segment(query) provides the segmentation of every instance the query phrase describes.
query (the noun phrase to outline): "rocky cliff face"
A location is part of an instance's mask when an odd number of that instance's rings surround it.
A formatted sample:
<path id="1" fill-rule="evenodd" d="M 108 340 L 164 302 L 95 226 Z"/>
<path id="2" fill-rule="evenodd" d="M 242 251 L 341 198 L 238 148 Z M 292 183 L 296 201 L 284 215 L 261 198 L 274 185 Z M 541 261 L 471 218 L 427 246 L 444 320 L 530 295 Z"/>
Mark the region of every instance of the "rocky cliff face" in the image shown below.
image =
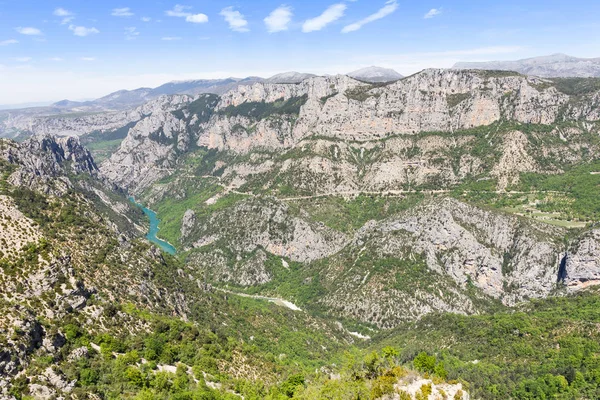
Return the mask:
<path id="1" fill-rule="evenodd" d="M 208 274 L 213 280 L 247 286 L 267 284 L 278 276 L 283 269 L 273 269 L 273 262 L 267 264 L 265 252 L 281 259 L 299 263 L 305 285 L 318 284 L 326 289 L 315 301 L 328 307 L 332 313 L 348 318 L 355 318 L 384 327 L 393 327 L 401 321 L 413 320 L 431 312 L 476 313 L 482 311 L 481 301 L 496 299 L 509 306 L 527 299 L 545 297 L 556 290 L 564 246 L 562 240 L 567 231 L 541 223 L 535 223 L 513 216 L 486 211 L 453 199 L 446 198 L 426 202 L 421 205 L 378 222 L 370 221 L 354 233 L 343 233 L 312 222 L 309 211 L 301 209 L 292 216 L 287 206 L 272 201 L 246 200 L 233 207 L 187 223 L 186 241 L 194 249 L 188 259 L 189 266 L 199 270 L 199 277 Z M 568 282 L 577 282 L 596 270 L 580 260 L 573 259 L 566 265 L 569 272 Z M 478 295 L 469 292 L 471 287 L 478 290 Z M 579 246 L 589 248 L 585 239 Z"/>
<path id="2" fill-rule="evenodd" d="M 571 252 L 567 253 L 562 261 L 562 267 L 560 279 L 568 286 L 569 290 L 575 291 L 583 289 L 587 287 L 600 285 L 600 231 L 594 229 L 584 235 L 581 239 L 577 241 Z"/>
<path id="3" fill-rule="evenodd" d="M 72 185 L 67 176 L 71 174 L 75 175 L 84 174 L 94 176 L 98 175 L 98 169 L 89 151 L 82 146 L 77 138 L 57 138 L 50 136 L 37 136 L 21 144 L 4 141 L 0 148 L 0 157 L 4 159 L 9 163 L 19 167 L 10 175 L 8 182 L 16 186 L 39 190 L 47 193 L 51 192 L 58 193 L 63 192 Z"/>
<path id="4" fill-rule="evenodd" d="M 414 143 L 423 132 L 440 132 L 435 139 L 442 149 L 448 149 L 448 145 L 460 143 L 461 137 L 450 138 L 443 134 L 488 126 L 507 120 L 528 125 L 549 125 L 563 119 L 574 121 L 599 121 L 600 93 L 592 91 L 584 95 L 570 95 L 543 79 L 502 72 L 427 70 L 386 86 L 366 84 L 345 76 L 311 78 L 298 84 L 272 84 L 258 83 L 251 86 L 241 86 L 225 94 L 214 104 L 207 105 L 211 115 L 204 121 L 189 121 L 170 112 L 153 113 L 151 121 L 140 123 L 123 144 L 123 148 L 102 166 L 103 171 L 134 191 L 142 189 L 166 175 L 183 149 L 191 144 L 245 155 L 255 150 L 284 151 L 291 149 L 305 149 L 305 142 L 316 137 L 338 142 L 329 145 L 370 149 L 372 142 L 398 137 L 381 145 L 398 143 L 407 151 L 427 143 Z M 377 169 L 399 175 L 392 180 L 404 184 L 409 180 L 407 167 L 426 166 L 416 170 L 421 177 L 440 168 L 429 159 L 394 155 L 392 159 L 380 159 L 381 165 L 369 172 L 376 174 Z M 512 143 L 522 142 L 520 133 L 515 133 L 514 139 L 508 138 L 504 145 L 506 156 L 498 162 L 497 177 L 507 184 L 511 181 L 504 178 L 507 168 L 509 175 L 536 168 L 530 157 Z M 445 180 L 458 180 L 468 170 L 478 171 L 482 163 L 465 154 L 460 166 L 441 166 Z M 164 124 L 168 140 L 177 131 L 177 143 L 162 139 L 158 133 Z M 368 182 L 377 182 L 388 178 L 376 176 Z M 148 176 L 138 184 L 140 175 Z M 355 144 L 364 141 L 364 147 Z M 590 129 L 596 129 L 593 122 Z"/>

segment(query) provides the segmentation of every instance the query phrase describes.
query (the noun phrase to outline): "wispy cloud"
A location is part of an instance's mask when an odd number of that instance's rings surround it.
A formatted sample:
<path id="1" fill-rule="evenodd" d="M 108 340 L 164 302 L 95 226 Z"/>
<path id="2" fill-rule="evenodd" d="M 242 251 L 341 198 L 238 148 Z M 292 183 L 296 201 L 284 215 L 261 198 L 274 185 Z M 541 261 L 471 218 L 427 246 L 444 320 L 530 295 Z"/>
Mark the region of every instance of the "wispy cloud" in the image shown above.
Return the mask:
<path id="1" fill-rule="evenodd" d="M 80 60 L 83 61 L 89 62 L 96 61 L 96 58 L 94 57 L 81 57 Z"/>
<path id="2" fill-rule="evenodd" d="M 433 8 L 424 15 L 425 20 L 426 19 L 430 19 L 442 14 L 442 10 L 440 7 L 439 9 Z"/>
<path id="3" fill-rule="evenodd" d="M 144 22 L 150 22 L 152 19 L 149 17 L 143 17 L 140 19 Z"/>
<path id="4" fill-rule="evenodd" d="M 125 30 L 125 36 L 127 40 L 133 40 L 137 38 L 140 34 L 136 27 L 126 27 Z"/>
<path id="5" fill-rule="evenodd" d="M 398 8 L 398 4 L 396 0 L 390 0 L 386 2 L 384 7 L 379 10 L 375 13 L 355 23 L 346 26 L 342 29 L 342 33 L 347 33 L 359 30 L 365 25 L 383 18 L 395 12 Z"/>
<path id="6" fill-rule="evenodd" d="M 328 8 L 319 16 L 305 21 L 302 27 L 302 31 L 306 33 L 320 30 L 331 23 L 339 19 L 344 15 L 347 5 L 342 3 L 338 3 L 333 5 Z"/>
<path id="7" fill-rule="evenodd" d="M 74 19 L 76 15 L 72 12 L 63 8 L 59 8 L 54 9 L 53 15 L 57 16 L 62 18 L 61 23 L 63 25 L 68 23 Z"/>
<path id="8" fill-rule="evenodd" d="M 207 23 L 209 19 L 207 15 L 200 13 L 194 14 L 188 11 L 192 9 L 192 6 L 187 6 L 176 4 L 172 10 L 165 11 L 166 16 L 175 17 L 185 18 L 186 22 L 194 23 L 199 24 L 203 23 Z M 147 19 L 149 20 L 144 22 L 147 22 L 151 19 Z"/>
<path id="9" fill-rule="evenodd" d="M 17 57 L 12 59 L 15 61 L 23 63 L 31 61 L 33 59 L 30 57 Z"/>
<path id="10" fill-rule="evenodd" d="M 0 41 L 0 46 L 5 46 L 13 44 L 15 44 L 19 43 L 19 41 L 14 39 L 10 39 L 6 40 Z"/>
<path id="11" fill-rule="evenodd" d="M 63 58 L 59 57 L 52 57 L 48 59 L 50 61 L 59 62 L 63 61 Z"/>
<path id="12" fill-rule="evenodd" d="M 167 37 L 162 37 L 161 40 L 166 41 L 176 41 L 181 40 L 181 37 L 174 37 L 171 36 Z"/>
<path id="13" fill-rule="evenodd" d="M 288 28 L 293 16 L 292 8 L 288 6 L 282 5 L 276 9 L 271 12 L 264 20 L 266 26 L 269 33 L 279 32 L 288 30 Z"/>
<path id="14" fill-rule="evenodd" d="M 28 35 L 35 36 L 42 35 L 42 31 L 36 28 L 32 27 L 19 27 L 15 30 L 19 33 L 24 35 Z"/>
<path id="15" fill-rule="evenodd" d="M 247 32 L 249 31 L 248 27 L 248 23 L 243 14 L 236 10 L 232 7 L 228 7 L 221 10 L 220 15 L 224 17 L 228 24 L 230 29 L 237 32 Z"/>
<path id="16" fill-rule="evenodd" d="M 59 8 L 61 7 L 54 9 L 53 15 L 63 17 L 75 15 L 73 13 L 63 8 Z"/>
<path id="17" fill-rule="evenodd" d="M 100 33 L 100 31 L 94 27 L 88 28 L 89 27 L 71 25 L 70 24 L 69 28 L 74 34 L 76 36 L 85 37 L 92 34 L 96 34 Z"/>
<path id="18" fill-rule="evenodd" d="M 132 13 L 129 7 L 125 7 L 123 8 L 117 8 L 113 9 L 111 15 L 117 17 L 130 17 L 134 15 L 133 11 Z"/>
<path id="19" fill-rule="evenodd" d="M 165 15 L 172 17 L 186 17 L 190 15 L 192 14 L 190 13 L 185 10 L 189 10 L 193 8 L 191 6 L 187 6 L 176 4 L 173 9 L 165 11 Z"/>

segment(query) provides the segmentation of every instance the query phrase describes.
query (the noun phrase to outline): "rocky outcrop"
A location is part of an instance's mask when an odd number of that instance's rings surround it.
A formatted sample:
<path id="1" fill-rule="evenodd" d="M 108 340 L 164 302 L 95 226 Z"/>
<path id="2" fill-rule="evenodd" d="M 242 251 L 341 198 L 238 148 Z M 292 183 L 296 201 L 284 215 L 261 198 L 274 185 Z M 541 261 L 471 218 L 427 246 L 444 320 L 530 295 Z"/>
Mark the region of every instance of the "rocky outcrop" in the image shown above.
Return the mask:
<path id="1" fill-rule="evenodd" d="M 591 286 L 600 285 L 600 230 L 594 229 L 583 236 L 574 246 L 572 250 L 565 256 L 562 274 L 559 278 L 572 291 L 579 290 Z"/>
<path id="2" fill-rule="evenodd" d="M 181 235 L 182 240 L 186 240 L 187 237 L 196 223 L 196 215 L 194 211 L 189 209 L 185 212 L 185 213 L 182 220 Z"/>
<path id="3" fill-rule="evenodd" d="M 230 209 L 213 213 L 206 219 L 197 223 L 191 231 L 186 243 L 197 242 L 204 246 L 221 241 L 227 243 L 227 247 L 237 254 L 249 254 L 255 252 L 259 248 L 281 257 L 286 257 L 299 262 L 308 262 L 326 257 L 336 253 L 345 245 L 347 238 L 342 237 L 339 233 L 319 224 L 309 222 L 304 219 L 292 216 L 287 205 L 266 199 L 251 199 L 240 202 Z"/>
<path id="4" fill-rule="evenodd" d="M 94 176 L 98 175 L 98 169 L 89 151 L 81 145 L 77 137 L 59 138 L 48 136 L 37 136 L 19 144 L 5 141 L 0 148 L 0 158 L 18 167 L 8 178 L 8 182 L 15 186 L 26 187 L 48 193 L 62 193 L 72 186 L 68 176 L 83 174 Z"/>
<path id="5" fill-rule="evenodd" d="M 413 252 L 423 254 L 430 269 L 451 277 L 460 285 L 474 284 L 489 296 L 500 299 L 505 303 L 511 305 L 523 299 L 545 297 L 556 287 L 564 230 L 541 223 L 523 220 L 514 216 L 490 212 L 449 198 L 420 206 L 399 217 L 391 218 L 375 228 L 390 238 L 379 245 L 384 253 L 406 254 L 406 246 Z"/>

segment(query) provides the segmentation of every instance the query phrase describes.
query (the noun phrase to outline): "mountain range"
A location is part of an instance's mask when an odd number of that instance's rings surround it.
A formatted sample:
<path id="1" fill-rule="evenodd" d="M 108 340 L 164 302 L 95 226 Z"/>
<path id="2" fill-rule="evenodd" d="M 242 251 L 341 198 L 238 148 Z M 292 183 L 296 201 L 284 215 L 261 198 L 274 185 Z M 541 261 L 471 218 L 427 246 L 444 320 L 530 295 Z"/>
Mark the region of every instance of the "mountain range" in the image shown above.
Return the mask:
<path id="1" fill-rule="evenodd" d="M 600 58 L 579 58 L 570 56 L 563 54 L 555 54 L 547 56 L 530 58 L 514 61 L 467 62 L 461 62 L 457 63 L 452 67 L 455 69 L 469 69 L 500 70 L 515 71 L 523 74 L 544 77 L 600 77 Z"/>
<path id="2" fill-rule="evenodd" d="M 36 111 L 44 114 L 72 112 L 91 112 L 115 110 L 123 110 L 141 105 L 162 95 L 184 94 L 191 95 L 206 93 L 221 95 L 241 85 L 251 85 L 258 82 L 290 84 L 299 83 L 306 79 L 317 76 L 313 74 L 294 72 L 286 72 L 267 78 L 254 77 L 217 79 L 176 81 L 167 83 L 155 88 L 142 88 L 131 90 L 120 90 L 95 100 L 79 102 L 77 101 L 63 100 L 42 108 Z M 402 76 L 393 70 L 376 67 L 370 67 L 348 74 L 358 79 L 368 82 L 383 82 L 401 79 Z M 19 110 L 11 105 L 10 109 Z"/>

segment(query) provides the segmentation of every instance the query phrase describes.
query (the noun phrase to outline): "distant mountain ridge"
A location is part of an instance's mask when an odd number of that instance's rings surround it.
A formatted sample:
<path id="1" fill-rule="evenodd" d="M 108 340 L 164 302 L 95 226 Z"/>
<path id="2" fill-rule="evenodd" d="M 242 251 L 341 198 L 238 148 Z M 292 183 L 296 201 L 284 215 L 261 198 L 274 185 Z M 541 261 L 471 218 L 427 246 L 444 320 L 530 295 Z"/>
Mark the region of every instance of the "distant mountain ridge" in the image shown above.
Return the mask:
<path id="1" fill-rule="evenodd" d="M 452 69 L 471 69 L 494 70 L 506 70 L 515 71 L 527 75 L 531 75 L 550 78 L 555 77 L 600 77 L 600 58 L 579 58 L 560 53 L 547 56 L 536 57 L 513 61 L 466 62 L 459 62 L 454 65 Z"/>
<path id="2" fill-rule="evenodd" d="M 403 76 L 394 70 L 390 69 L 373 66 L 361 69 L 348 73 L 347 75 L 355 79 L 372 83 L 390 82 L 398 80 L 403 78 Z"/>
<path id="3" fill-rule="evenodd" d="M 286 84 L 297 84 L 307 79 L 318 76 L 314 74 L 291 71 L 278 74 L 266 79 L 254 76 L 244 78 L 206 79 L 178 81 L 173 81 L 154 88 L 140 88 L 132 90 L 121 90 L 92 101 L 79 102 L 64 100 L 54 103 L 50 107 L 69 110 L 84 111 L 121 110 L 138 106 L 155 99 L 162 95 L 184 94 L 193 96 L 206 93 L 221 95 L 242 85 L 251 85 L 257 83 Z M 394 70 L 377 67 L 370 67 L 346 74 L 355 79 L 374 83 L 381 82 L 394 81 L 404 77 Z"/>
<path id="4" fill-rule="evenodd" d="M 220 95 L 241 85 L 246 85 L 264 81 L 261 77 L 249 77 L 244 79 L 236 78 L 195 80 L 181 81 L 175 81 L 164 84 L 155 88 L 140 88 L 132 90 L 121 90 L 95 100 L 83 102 L 76 102 L 65 100 L 52 104 L 51 107 L 74 109 L 78 109 L 82 111 L 88 111 L 109 109 L 118 110 L 135 107 L 155 99 L 163 95 L 170 95 L 181 94 L 196 95 L 206 93 L 211 93 Z"/>

